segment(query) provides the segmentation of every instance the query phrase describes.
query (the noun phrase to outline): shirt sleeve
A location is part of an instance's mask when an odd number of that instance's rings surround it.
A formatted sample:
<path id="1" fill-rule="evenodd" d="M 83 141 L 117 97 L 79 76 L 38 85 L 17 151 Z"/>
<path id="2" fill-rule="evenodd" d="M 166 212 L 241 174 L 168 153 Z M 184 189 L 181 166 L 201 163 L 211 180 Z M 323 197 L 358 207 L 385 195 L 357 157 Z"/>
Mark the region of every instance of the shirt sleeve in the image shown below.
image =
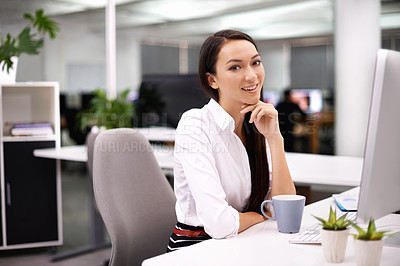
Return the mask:
<path id="1" fill-rule="evenodd" d="M 182 119 L 177 129 L 177 133 L 175 143 L 175 158 L 176 162 L 181 164 L 186 179 L 191 193 L 195 202 L 196 212 L 199 220 L 203 225 L 207 233 L 214 238 L 225 238 L 234 236 L 238 234 L 239 224 L 239 212 L 227 204 L 225 193 L 222 186 L 213 155 L 213 145 L 209 138 L 207 130 L 209 130 L 207 123 L 200 118 L 186 114 Z"/>

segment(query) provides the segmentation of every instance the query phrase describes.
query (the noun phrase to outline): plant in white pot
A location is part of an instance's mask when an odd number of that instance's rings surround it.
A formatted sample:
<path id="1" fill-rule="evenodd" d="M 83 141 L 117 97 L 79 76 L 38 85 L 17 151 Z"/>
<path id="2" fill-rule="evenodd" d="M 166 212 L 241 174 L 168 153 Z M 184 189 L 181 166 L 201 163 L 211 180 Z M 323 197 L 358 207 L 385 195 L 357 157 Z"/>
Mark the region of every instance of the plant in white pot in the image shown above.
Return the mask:
<path id="1" fill-rule="evenodd" d="M 0 34 L 0 72 L 8 73 L 12 70 L 17 58 L 23 53 L 34 55 L 39 54 L 40 50 L 44 44 L 44 36 L 47 34 L 50 39 L 55 39 L 56 35 L 60 30 L 59 24 L 48 16 L 44 14 L 44 10 L 39 8 L 34 14 L 28 13 L 23 14 L 25 19 L 29 20 L 28 24 L 15 38 L 8 33 L 5 37 Z"/>
<path id="2" fill-rule="evenodd" d="M 313 216 L 322 223 L 322 227 L 320 232 L 323 250 L 323 253 L 326 261 L 332 263 L 339 263 L 343 261 L 345 254 L 349 232 L 350 220 L 346 220 L 347 212 L 338 218 L 337 219 L 336 211 L 331 206 L 328 220 L 323 219 L 319 217 Z"/>
<path id="3" fill-rule="evenodd" d="M 397 233 L 388 233 L 388 231 L 377 231 L 374 220 L 371 218 L 368 224 L 367 230 L 362 229 L 362 228 L 353 222 L 350 224 L 357 230 L 358 234 L 352 234 L 354 237 L 354 245 L 355 255 L 356 261 L 358 266 L 378 266 L 380 263 L 384 241 L 384 236 L 391 236 Z"/>

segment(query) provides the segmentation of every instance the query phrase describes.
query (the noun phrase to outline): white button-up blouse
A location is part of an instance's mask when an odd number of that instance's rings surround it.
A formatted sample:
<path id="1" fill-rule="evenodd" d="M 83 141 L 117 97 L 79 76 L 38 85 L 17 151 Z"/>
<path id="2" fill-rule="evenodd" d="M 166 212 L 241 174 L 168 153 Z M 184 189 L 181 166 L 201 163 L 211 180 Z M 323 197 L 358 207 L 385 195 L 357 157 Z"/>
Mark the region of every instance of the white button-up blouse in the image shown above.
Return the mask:
<path id="1" fill-rule="evenodd" d="M 174 155 L 174 187 L 176 198 L 176 208 L 177 220 L 182 223 L 193 226 L 203 226 L 208 234 L 214 238 L 225 238 L 237 235 L 239 227 L 239 211 L 243 211 L 251 192 L 251 178 L 250 167 L 246 150 L 240 139 L 234 132 L 235 127 L 233 118 L 212 98 L 202 109 L 191 109 L 183 114 L 177 128 Z M 267 142 L 267 156 L 269 167 L 269 176 L 271 185 L 271 155 Z M 267 198 L 270 198 L 270 186 Z"/>

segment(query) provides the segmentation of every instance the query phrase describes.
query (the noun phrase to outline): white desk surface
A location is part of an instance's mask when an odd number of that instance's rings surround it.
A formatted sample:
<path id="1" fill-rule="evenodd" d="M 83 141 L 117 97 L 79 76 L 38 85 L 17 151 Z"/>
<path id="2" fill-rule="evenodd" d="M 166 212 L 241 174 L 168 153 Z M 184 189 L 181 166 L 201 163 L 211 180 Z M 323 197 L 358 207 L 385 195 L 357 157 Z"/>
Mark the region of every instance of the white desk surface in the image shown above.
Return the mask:
<path id="1" fill-rule="evenodd" d="M 359 186 L 361 178 L 363 159 L 359 157 L 337 156 L 300 153 L 286 153 L 287 162 L 294 182 L 299 183 L 328 185 L 349 186 Z M 87 154 L 85 146 L 65 146 L 58 148 L 35 150 L 34 155 L 38 157 L 87 162 Z M 160 141 L 173 142 L 175 139 L 175 129 L 162 127 L 154 127 L 150 128 L 137 128 L 149 141 Z M 154 154 L 161 168 L 168 169 L 173 169 L 173 147 L 153 145 Z"/>
<path id="2" fill-rule="evenodd" d="M 85 145 L 77 145 L 73 146 L 65 146 L 58 148 L 54 148 L 38 149 L 34 150 L 34 156 L 38 157 L 55 159 L 75 161 L 83 162 L 87 162 L 87 149 Z M 153 145 L 153 151 L 155 156 L 161 168 L 168 169 L 173 169 L 173 148 L 166 146 Z"/>
<path id="3" fill-rule="evenodd" d="M 356 157 L 322 155 L 299 153 L 286 153 L 287 160 L 293 181 L 297 183 L 316 184 L 348 186 L 357 186 L 360 184 L 363 159 Z M 59 148 L 40 149 L 34 150 L 34 156 L 39 157 L 86 162 L 87 154 L 86 147 L 82 145 L 80 146 L 66 146 Z M 153 145 L 154 154 L 161 168 L 166 169 L 173 169 L 173 148 L 168 146 Z"/>
<path id="4" fill-rule="evenodd" d="M 359 186 L 361 179 L 363 163 L 363 158 L 359 157 L 339 156 L 325 155 L 301 153 L 286 153 L 286 157 L 289 169 L 291 173 L 293 182 L 328 185 L 351 186 Z"/>
<path id="5" fill-rule="evenodd" d="M 175 140 L 176 129 L 175 128 L 161 127 L 150 127 L 146 128 L 136 128 L 139 132 L 143 134 L 149 141 L 159 141 L 170 142 L 174 142 Z"/>
<path id="6" fill-rule="evenodd" d="M 232 238 L 219 240 L 213 239 L 173 252 L 165 254 L 148 259 L 143 262 L 142 266 L 164 266 L 197 265 L 240 266 L 244 265 L 283 266 L 301 266 L 306 265 L 310 266 L 333 265 L 324 261 L 322 246 L 318 244 L 291 244 L 287 241 L 296 235 L 279 233 L 275 221 L 269 220 L 252 227 Z M 335 205 L 331 197 L 319 202 L 306 206 L 304 211 L 301 229 L 301 231 L 317 223 L 317 220 L 311 216 L 311 214 L 324 217 L 328 216 L 329 210 L 329 205 Z M 381 261 L 381 266 L 398 266 L 400 261 L 400 248 L 384 246 Z M 344 262 L 339 265 L 345 266 L 356 265 L 354 254 L 353 237 L 349 236 Z M 400 215 L 391 215 L 389 218 L 389 224 L 394 223 L 400 226 Z"/>

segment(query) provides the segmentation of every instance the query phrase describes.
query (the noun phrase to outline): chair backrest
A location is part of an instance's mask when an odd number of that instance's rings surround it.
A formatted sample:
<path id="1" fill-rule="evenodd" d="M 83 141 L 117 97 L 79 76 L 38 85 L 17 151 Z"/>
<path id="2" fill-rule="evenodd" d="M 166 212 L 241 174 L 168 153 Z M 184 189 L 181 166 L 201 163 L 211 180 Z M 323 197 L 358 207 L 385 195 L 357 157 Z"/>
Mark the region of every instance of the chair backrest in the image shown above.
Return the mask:
<path id="1" fill-rule="evenodd" d="M 95 138 L 100 134 L 97 132 L 89 132 L 86 138 L 87 157 L 87 167 L 90 175 L 92 175 L 93 171 L 93 157 Z"/>
<path id="2" fill-rule="evenodd" d="M 108 231 L 112 244 L 112 254 L 110 260 L 110 265 L 140 265 L 144 259 L 164 253 L 174 226 L 176 222 L 176 218 L 174 209 L 175 201 L 173 190 L 159 166 L 154 156 L 150 143 L 136 129 L 113 129 L 101 133 L 97 137 L 94 145 L 93 176 L 95 199 Z"/>

